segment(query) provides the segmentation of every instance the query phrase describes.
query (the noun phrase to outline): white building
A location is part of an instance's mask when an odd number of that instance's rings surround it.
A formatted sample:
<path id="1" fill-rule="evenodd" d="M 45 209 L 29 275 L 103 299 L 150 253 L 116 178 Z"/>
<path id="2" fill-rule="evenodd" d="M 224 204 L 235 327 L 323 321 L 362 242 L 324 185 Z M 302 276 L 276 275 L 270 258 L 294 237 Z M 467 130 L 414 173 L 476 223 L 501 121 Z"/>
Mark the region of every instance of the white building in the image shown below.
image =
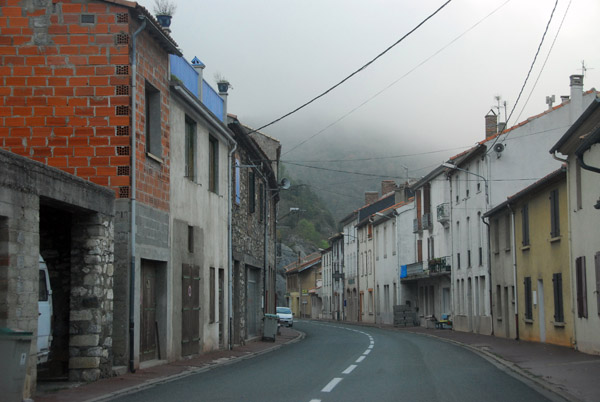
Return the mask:
<path id="1" fill-rule="evenodd" d="M 487 138 L 474 147 L 450 160 L 447 165 L 450 178 L 452 247 L 452 281 L 454 300 L 454 329 L 485 334 L 492 333 L 492 319 L 490 301 L 491 290 L 487 228 L 481 219 L 483 213 L 504 201 L 509 197 L 560 167 L 560 162 L 548 155 L 547 151 L 559 138 L 596 96 L 594 92 L 582 93 L 582 76 L 574 75 L 571 79 L 571 96 L 560 104 L 511 128 L 500 133 L 486 132 Z"/>
<path id="2" fill-rule="evenodd" d="M 332 305 L 333 301 L 332 272 L 332 248 L 330 247 L 321 251 L 322 271 L 322 287 L 321 291 L 322 305 L 322 318 L 327 319 L 332 319 L 333 315 L 332 312 L 333 310 Z"/>
<path id="3" fill-rule="evenodd" d="M 415 193 L 415 216 L 412 227 L 416 237 L 417 262 L 422 262 L 422 272 L 413 271 L 411 278 L 415 284 L 418 295 L 417 305 L 419 309 L 419 315 L 423 317 L 435 317 L 439 319 L 452 313 L 451 283 L 452 247 L 452 240 L 450 226 L 450 185 L 444 167 L 440 166 L 412 186 Z"/>
<path id="4" fill-rule="evenodd" d="M 592 103 L 571 127 L 550 150 L 555 156 L 557 152 L 567 156 L 567 174 L 570 246 L 571 282 L 574 286 L 573 297 L 576 348 L 587 353 L 600 354 L 600 237 L 598 236 L 600 223 L 600 101 L 596 96 Z"/>
<path id="5" fill-rule="evenodd" d="M 358 320 L 358 294 L 357 261 L 358 241 L 356 228 L 358 212 L 354 211 L 341 220 L 343 241 L 343 261 L 344 283 L 344 307 L 345 315 L 344 319 L 350 321 L 354 322 Z"/>

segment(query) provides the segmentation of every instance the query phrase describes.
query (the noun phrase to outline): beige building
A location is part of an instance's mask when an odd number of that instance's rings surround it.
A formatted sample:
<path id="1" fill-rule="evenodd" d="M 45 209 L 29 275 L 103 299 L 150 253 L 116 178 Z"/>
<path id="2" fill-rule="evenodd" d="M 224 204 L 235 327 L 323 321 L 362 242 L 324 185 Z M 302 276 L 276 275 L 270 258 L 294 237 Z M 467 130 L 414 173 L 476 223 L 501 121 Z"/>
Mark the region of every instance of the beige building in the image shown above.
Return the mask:
<path id="1" fill-rule="evenodd" d="M 295 318 L 318 318 L 313 316 L 313 304 L 317 304 L 320 300 L 316 291 L 318 283 L 321 279 L 321 253 L 317 252 L 309 255 L 302 260 L 289 264 L 286 268 L 286 292 L 287 304 L 292 310 Z"/>
<path id="2" fill-rule="evenodd" d="M 565 346 L 572 346 L 574 342 L 574 330 L 572 310 L 571 283 L 569 265 L 567 192 L 565 168 L 560 168 L 507 200 L 484 216 L 489 217 L 492 269 L 492 301 L 494 334 L 503 337 L 550 343 Z M 516 280 L 516 296 L 514 293 Z"/>

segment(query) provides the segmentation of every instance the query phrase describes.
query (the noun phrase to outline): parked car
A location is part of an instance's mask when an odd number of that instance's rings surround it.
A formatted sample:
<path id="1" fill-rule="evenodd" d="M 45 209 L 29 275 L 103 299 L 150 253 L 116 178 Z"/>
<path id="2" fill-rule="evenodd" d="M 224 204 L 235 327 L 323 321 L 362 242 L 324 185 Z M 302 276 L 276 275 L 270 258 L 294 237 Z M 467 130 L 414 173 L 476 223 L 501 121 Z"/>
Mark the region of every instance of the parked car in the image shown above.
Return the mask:
<path id="1" fill-rule="evenodd" d="M 39 257 L 39 283 L 38 312 L 37 351 L 37 360 L 38 364 L 47 362 L 50 350 L 50 346 L 52 341 L 52 320 L 53 316 L 52 293 L 47 265 L 41 255 Z"/>
<path id="2" fill-rule="evenodd" d="M 278 318 L 278 320 L 281 325 L 285 325 L 289 327 L 293 327 L 293 315 L 291 309 L 288 307 L 277 307 L 276 311 Z"/>

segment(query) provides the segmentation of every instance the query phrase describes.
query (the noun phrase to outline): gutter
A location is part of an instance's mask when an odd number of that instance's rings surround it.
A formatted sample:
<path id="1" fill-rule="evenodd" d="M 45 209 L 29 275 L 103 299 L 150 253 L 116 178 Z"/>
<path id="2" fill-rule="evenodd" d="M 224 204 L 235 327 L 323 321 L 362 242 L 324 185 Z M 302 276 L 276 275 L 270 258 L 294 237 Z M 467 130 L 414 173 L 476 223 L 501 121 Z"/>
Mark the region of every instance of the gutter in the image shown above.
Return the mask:
<path id="1" fill-rule="evenodd" d="M 132 129 L 130 133 L 131 165 L 131 191 L 130 195 L 131 205 L 131 213 L 130 220 L 131 224 L 130 237 L 130 266 L 129 313 L 129 371 L 135 373 L 135 355 L 134 351 L 135 339 L 135 282 L 136 260 L 136 165 L 137 161 L 136 134 L 137 121 L 136 117 L 137 113 L 137 64 L 136 41 L 137 37 L 145 28 L 148 20 L 143 16 L 139 16 L 142 20 L 141 26 L 134 32 L 132 42 L 132 98 Z"/>
<path id="2" fill-rule="evenodd" d="M 512 228 L 511 232 L 512 240 L 512 258 L 513 272 L 514 292 L 513 296 L 515 301 L 515 320 L 516 340 L 519 340 L 519 318 L 518 320 L 519 312 L 518 308 L 517 273 L 516 248 L 516 232 L 515 213 L 510 204 L 511 203 L 507 203 L 507 207 L 511 214 Z"/>

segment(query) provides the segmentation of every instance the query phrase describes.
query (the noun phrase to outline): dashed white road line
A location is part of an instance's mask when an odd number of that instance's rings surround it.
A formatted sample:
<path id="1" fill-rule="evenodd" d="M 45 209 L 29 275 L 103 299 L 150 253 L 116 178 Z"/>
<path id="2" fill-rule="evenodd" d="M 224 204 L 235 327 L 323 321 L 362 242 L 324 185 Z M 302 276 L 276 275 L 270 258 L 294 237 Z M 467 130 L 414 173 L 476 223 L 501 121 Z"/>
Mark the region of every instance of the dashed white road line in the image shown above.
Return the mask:
<path id="1" fill-rule="evenodd" d="M 362 354 L 364 355 L 368 355 L 371 351 L 373 349 L 368 349 Z"/>
<path id="2" fill-rule="evenodd" d="M 320 391 L 323 392 L 331 392 L 335 387 L 338 384 L 342 381 L 342 378 L 334 378 Z"/>
<path id="3" fill-rule="evenodd" d="M 356 365 L 350 365 L 347 369 L 342 372 L 344 374 L 349 374 L 358 366 Z"/>
<path id="4" fill-rule="evenodd" d="M 364 356 L 360 356 L 356 361 L 356 363 L 359 363 L 363 361 L 366 357 L 367 356 L 362 355 Z"/>

